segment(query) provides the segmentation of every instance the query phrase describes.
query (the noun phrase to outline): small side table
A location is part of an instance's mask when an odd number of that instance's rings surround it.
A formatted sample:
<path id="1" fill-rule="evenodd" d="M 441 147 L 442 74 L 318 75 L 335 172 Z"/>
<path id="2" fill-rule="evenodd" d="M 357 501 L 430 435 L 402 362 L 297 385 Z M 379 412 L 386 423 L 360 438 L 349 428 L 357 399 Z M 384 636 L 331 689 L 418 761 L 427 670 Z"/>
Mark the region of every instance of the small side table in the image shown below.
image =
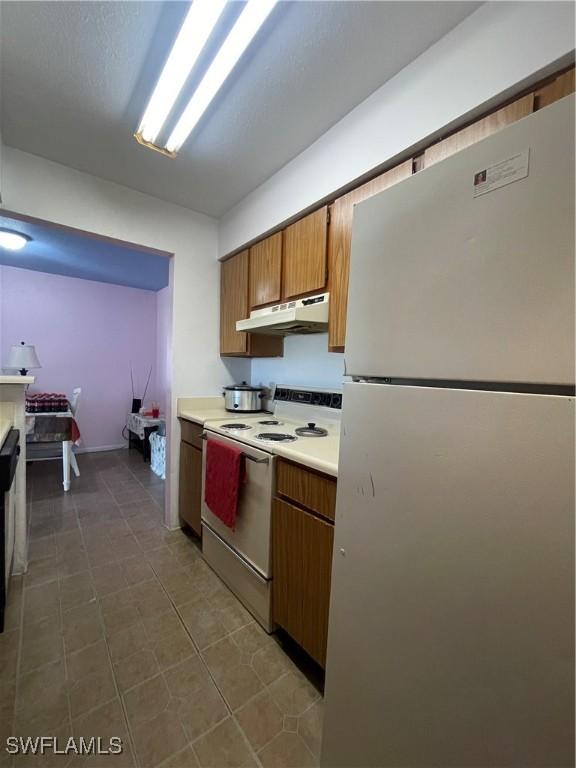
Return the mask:
<path id="1" fill-rule="evenodd" d="M 150 448 L 149 437 L 151 433 L 157 431 L 160 425 L 164 423 L 164 418 L 160 417 L 155 419 L 143 416 L 139 414 L 129 413 L 127 423 L 129 442 L 129 449 L 134 447 L 142 453 L 144 461 L 150 461 Z"/>

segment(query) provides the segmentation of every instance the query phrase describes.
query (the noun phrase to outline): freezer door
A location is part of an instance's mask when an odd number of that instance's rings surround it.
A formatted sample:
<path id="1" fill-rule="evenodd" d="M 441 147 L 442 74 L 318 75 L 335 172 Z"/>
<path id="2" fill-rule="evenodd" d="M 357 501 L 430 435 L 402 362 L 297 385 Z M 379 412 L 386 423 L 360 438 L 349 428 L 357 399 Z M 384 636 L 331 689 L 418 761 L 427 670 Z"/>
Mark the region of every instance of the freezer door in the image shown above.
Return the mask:
<path id="1" fill-rule="evenodd" d="M 574 400 L 560 397 L 350 383 L 344 389 L 344 417 L 338 489 L 326 679 L 324 736 L 321 765 L 327 768 L 359 766 L 384 768 L 513 766 L 517 768 L 573 766 L 574 680 Z"/>
<path id="2" fill-rule="evenodd" d="M 564 384 L 574 383 L 574 99 L 573 95 L 538 112 L 356 206 L 354 215 L 346 360 L 346 371 L 354 376 Z M 475 174 L 529 150 L 529 176 L 474 198 Z"/>

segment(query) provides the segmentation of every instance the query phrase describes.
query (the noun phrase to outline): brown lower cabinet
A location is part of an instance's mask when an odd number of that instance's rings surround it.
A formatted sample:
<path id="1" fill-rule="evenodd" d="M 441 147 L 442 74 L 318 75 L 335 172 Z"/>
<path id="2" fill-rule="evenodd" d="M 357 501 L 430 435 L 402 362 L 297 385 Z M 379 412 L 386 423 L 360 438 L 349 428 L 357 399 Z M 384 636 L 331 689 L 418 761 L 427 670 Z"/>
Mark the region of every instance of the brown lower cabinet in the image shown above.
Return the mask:
<path id="1" fill-rule="evenodd" d="M 326 657 L 334 526 L 331 520 L 276 495 L 273 505 L 272 536 L 272 552 L 274 577 L 272 581 L 273 621 L 283 629 L 314 659 L 324 668 Z M 336 481 L 303 468 L 298 469 L 310 476 L 308 481 L 311 486 L 316 482 L 326 490 L 326 483 L 332 483 L 335 491 Z M 333 503 L 334 494 L 331 490 L 328 505 Z M 283 472 L 281 466 L 288 462 L 279 461 L 279 473 Z M 329 511 L 333 518 L 333 508 Z"/>
<path id="2" fill-rule="evenodd" d="M 187 524 L 196 535 L 201 536 L 201 510 L 202 488 L 202 443 L 201 439 L 202 427 L 188 422 L 181 421 L 182 437 L 188 439 L 182 439 L 180 445 L 179 480 L 179 518 Z"/>

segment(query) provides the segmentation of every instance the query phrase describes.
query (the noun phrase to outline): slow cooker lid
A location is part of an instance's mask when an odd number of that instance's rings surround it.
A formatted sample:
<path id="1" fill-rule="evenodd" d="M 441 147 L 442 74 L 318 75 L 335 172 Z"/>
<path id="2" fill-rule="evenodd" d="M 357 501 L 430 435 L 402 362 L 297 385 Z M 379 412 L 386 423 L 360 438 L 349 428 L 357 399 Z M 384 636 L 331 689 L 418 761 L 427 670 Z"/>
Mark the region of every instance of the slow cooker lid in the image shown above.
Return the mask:
<path id="1" fill-rule="evenodd" d="M 261 387 L 254 387 L 249 385 L 245 382 L 241 383 L 243 384 L 237 385 L 239 384 L 229 385 L 224 387 L 225 390 L 234 391 L 249 391 L 260 392 L 264 389 Z"/>

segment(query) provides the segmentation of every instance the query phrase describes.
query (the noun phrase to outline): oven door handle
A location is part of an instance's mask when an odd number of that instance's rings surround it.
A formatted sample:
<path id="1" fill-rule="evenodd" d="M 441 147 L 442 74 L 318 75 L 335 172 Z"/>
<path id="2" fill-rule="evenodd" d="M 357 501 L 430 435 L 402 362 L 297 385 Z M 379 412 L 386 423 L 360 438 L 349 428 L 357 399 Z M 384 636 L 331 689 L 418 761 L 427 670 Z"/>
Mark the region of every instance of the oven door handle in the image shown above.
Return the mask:
<path id="1" fill-rule="evenodd" d="M 269 458 L 265 458 L 259 459 L 253 457 L 246 453 L 243 453 L 243 456 L 247 459 L 254 462 L 255 463 L 268 464 L 269 462 Z M 202 440 L 206 440 L 208 439 L 208 435 L 206 433 L 202 433 L 201 438 Z"/>

